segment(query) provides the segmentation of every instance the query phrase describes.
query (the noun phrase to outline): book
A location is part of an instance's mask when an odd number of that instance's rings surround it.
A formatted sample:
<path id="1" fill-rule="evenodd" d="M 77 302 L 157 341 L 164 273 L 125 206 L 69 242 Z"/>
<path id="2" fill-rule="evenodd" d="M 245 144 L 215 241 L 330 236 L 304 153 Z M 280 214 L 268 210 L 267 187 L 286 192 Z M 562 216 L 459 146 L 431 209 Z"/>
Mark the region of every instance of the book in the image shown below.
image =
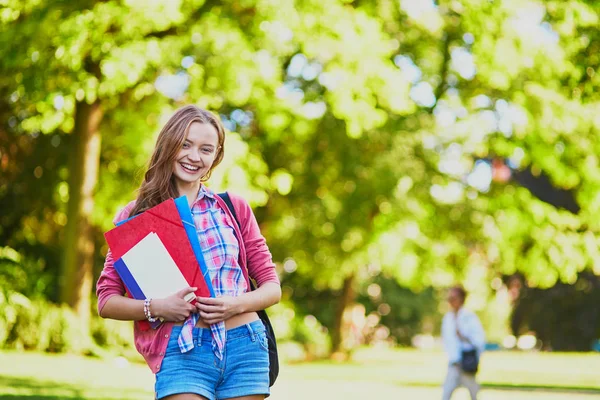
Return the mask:
<path id="1" fill-rule="evenodd" d="M 185 230 L 199 265 L 201 271 L 210 292 L 210 297 L 215 297 L 208 268 L 206 264 L 198 237 L 192 214 L 186 197 L 182 196 L 174 200 L 183 224 Z"/>
<path id="2" fill-rule="evenodd" d="M 167 297 L 189 286 L 185 278 L 171 257 L 163 243 L 155 232 L 151 232 L 134 246 L 115 262 L 115 268 L 133 296 L 140 299 L 151 298 L 162 298 Z M 189 293 L 184 299 L 190 303 L 195 297 L 193 293 Z"/>
<path id="3" fill-rule="evenodd" d="M 198 242 L 196 251 L 190 241 L 191 233 L 190 228 L 186 231 L 180 213 L 173 199 L 169 199 L 142 213 L 126 220 L 104 234 L 105 238 L 111 250 L 116 265 L 125 254 L 151 233 L 156 235 L 180 271 L 189 286 L 196 287 L 195 295 L 203 297 L 214 295 L 208 274 L 201 270 L 199 260 L 202 254 Z M 125 284 L 129 296 L 138 299 L 144 299 L 145 293 L 133 290 Z M 146 270 L 151 271 L 153 259 L 147 259 Z M 122 262 L 127 266 L 126 259 Z"/>

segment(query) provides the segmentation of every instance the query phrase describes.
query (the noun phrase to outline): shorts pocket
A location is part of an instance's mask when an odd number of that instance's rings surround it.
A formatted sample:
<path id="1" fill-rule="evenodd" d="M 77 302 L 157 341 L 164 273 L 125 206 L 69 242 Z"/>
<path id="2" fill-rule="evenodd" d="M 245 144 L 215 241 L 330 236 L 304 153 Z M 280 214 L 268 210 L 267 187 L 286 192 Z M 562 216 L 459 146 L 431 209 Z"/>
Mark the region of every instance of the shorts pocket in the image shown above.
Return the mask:
<path id="1" fill-rule="evenodd" d="M 265 330 L 264 332 L 257 333 L 258 342 L 259 342 L 261 348 L 266 351 L 268 352 L 269 350 L 268 341 Z"/>

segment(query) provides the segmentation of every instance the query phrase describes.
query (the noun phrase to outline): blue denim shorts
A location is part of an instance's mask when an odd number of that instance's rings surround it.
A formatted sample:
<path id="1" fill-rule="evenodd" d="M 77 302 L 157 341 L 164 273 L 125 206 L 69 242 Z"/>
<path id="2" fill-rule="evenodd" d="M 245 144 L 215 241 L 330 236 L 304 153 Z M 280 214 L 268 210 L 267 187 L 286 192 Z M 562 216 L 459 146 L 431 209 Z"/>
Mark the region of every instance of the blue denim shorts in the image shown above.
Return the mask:
<path id="1" fill-rule="evenodd" d="M 156 376 L 155 390 L 157 399 L 176 394 L 187 393 L 192 393 L 200 395 L 210 400 L 224 399 L 261 394 L 269 397 L 269 368 L 268 345 L 265 328 L 263 322 L 259 320 L 228 330 L 226 334 L 226 343 L 222 361 L 213 352 L 211 331 L 207 328 L 194 328 L 193 334 L 195 347 L 186 353 L 181 353 L 177 341 L 182 326 L 174 326 L 169 341 L 161 367 Z"/>

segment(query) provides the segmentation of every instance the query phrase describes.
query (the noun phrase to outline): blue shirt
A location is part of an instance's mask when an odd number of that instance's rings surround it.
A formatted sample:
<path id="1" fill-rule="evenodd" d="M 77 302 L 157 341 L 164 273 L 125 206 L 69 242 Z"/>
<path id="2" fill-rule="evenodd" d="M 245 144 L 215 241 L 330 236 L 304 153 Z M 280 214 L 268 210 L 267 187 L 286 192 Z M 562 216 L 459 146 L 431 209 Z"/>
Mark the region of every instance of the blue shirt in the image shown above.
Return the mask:
<path id="1" fill-rule="evenodd" d="M 461 361 L 463 350 L 471 350 L 476 349 L 479 355 L 484 351 L 485 345 L 485 334 L 480 321 L 476 314 L 462 307 L 457 314 L 452 311 L 446 313 L 442 322 L 442 337 L 444 348 L 448 356 L 450 365 Z M 466 340 L 461 340 L 457 334 L 457 326 L 459 331 Z"/>

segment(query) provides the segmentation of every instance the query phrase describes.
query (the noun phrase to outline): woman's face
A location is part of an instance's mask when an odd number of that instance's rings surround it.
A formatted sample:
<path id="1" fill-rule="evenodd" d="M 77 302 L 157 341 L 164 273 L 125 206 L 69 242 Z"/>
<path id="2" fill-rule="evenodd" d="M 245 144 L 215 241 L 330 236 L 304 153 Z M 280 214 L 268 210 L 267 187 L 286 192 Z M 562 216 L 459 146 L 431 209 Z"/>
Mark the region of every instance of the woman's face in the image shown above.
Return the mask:
<path id="1" fill-rule="evenodd" d="M 179 152 L 176 159 L 173 172 L 178 185 L 189 185 L 197 182 L 208 173 L 217 155 L 219 138 L 216 128 L 210 124 L 195 122 L 190 125 L 186 139 Z"/>

